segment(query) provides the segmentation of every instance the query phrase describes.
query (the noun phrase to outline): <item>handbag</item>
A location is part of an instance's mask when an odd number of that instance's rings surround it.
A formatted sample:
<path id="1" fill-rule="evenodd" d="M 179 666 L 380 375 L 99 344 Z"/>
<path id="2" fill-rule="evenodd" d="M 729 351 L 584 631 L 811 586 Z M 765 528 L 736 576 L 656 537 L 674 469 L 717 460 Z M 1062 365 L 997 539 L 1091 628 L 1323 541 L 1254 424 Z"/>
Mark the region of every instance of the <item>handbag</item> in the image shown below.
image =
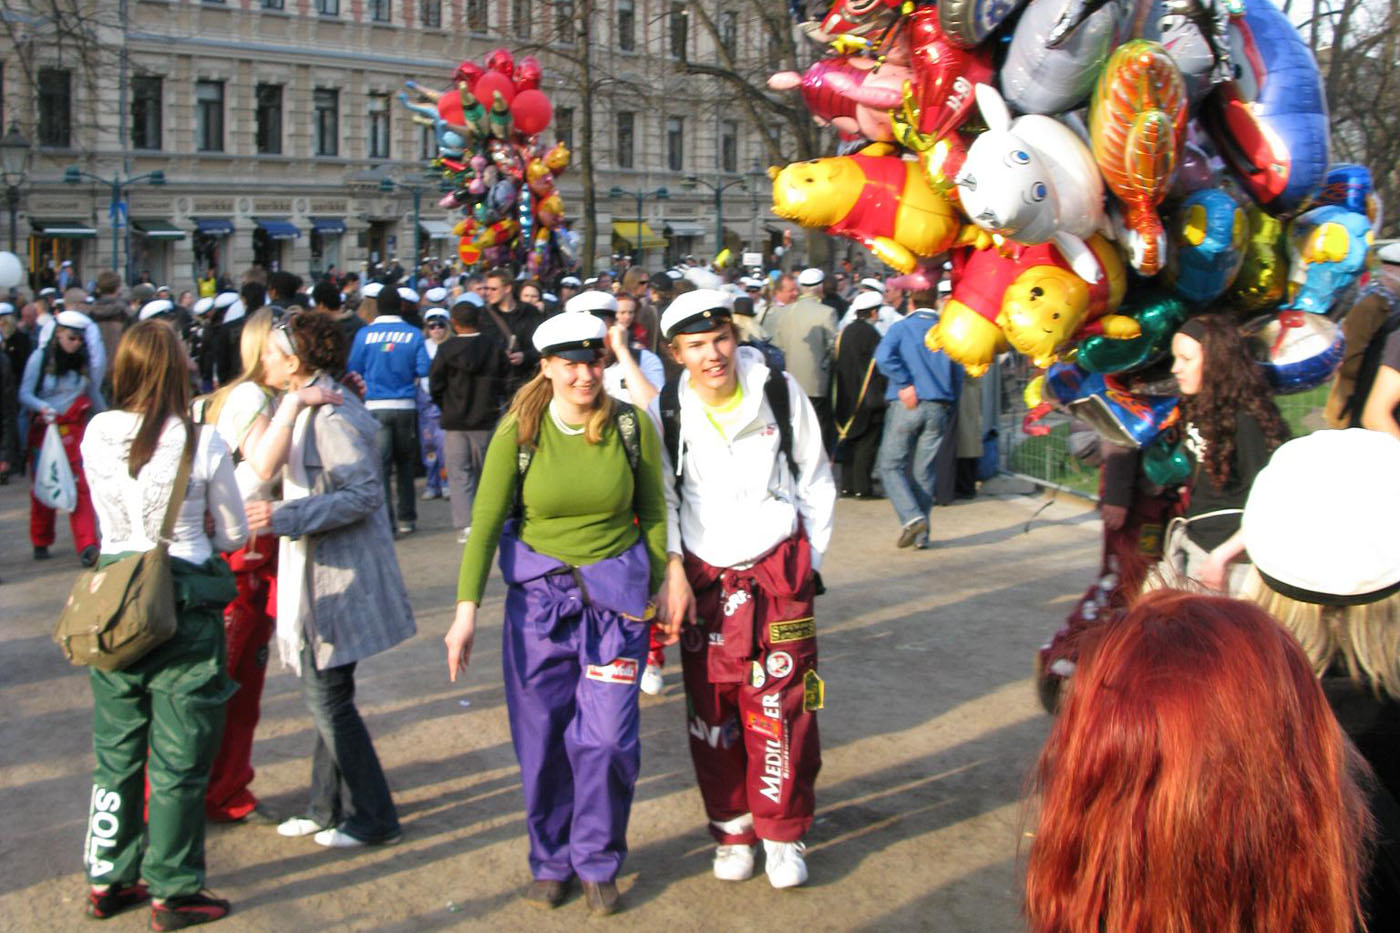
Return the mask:
<path id="1" fill-rule="evenodd" d="M 168 547 L 178 513 L 187 491 L 198 434 L 196 428 L 189 431 L 155 548 L 119 559 L 107 565 L 83 572 L 75 583 L 56 625 L 53 637 L 72 664 L 110 672 L 123 670 L 175 635 L 178 623 Z"/>

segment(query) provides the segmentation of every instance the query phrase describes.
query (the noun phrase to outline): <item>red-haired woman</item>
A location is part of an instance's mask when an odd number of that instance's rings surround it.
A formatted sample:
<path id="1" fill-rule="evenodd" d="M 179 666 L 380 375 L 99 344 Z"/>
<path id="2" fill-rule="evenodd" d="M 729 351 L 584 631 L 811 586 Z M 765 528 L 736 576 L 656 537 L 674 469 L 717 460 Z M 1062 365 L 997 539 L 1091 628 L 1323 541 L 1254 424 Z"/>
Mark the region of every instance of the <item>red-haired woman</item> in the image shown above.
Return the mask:
<path id="1" fill-rule="evenodd" d="M 1264 377 L 1233 321 L 1222 314 L 1208 314 L 1189 319 L 1172 339 L 1173 373 L 1179 383 L 1187 449 L 1195 468 L 1189 487 L 1189 503 L 1184 519 L 1173 523 L 1164 546 L 1164 558 L 1177 571 L 1213 590 L 1237 595 L 1249 570 L 1239 523 L 1244 504 L 1255 475 L 1265 466 L 1272 451 L 1289 438 L 1289 430 L 1278 411 Z"/>
<path id="2" fill-rule="evenodd" d="M 1162 591 L 1148 595 L 1123 619 L 1103 626 L 1083 654 L 1068 697 L 1040 757 L 1034 779 L 1041 811 L 1027 866 L 1026 909 L 1032 931 L 1296 931 L 1349 933 L 1359 927 L 1361 881 L 1368 837 L 1368 818 L 1356 775 L 1366 767 L 1345 738 L 1299 645 L 1260 608 L 1223 598 Z"/>

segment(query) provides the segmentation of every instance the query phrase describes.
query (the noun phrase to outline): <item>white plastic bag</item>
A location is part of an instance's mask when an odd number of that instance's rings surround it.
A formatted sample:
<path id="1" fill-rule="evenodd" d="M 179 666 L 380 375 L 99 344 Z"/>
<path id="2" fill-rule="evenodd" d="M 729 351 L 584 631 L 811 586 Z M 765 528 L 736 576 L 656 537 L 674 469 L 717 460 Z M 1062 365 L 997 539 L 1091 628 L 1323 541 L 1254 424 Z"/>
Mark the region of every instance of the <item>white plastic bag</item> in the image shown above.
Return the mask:
<path id="1" fill-rule="evenodd" d="M 41 503 L 49 507 L 71 513 L 77 506 L 77 492 L 75 480 L 57 425 L 49 424 L 46 430 L 40 451 L 36 461 L 34 481 L 34 495 Z"/>

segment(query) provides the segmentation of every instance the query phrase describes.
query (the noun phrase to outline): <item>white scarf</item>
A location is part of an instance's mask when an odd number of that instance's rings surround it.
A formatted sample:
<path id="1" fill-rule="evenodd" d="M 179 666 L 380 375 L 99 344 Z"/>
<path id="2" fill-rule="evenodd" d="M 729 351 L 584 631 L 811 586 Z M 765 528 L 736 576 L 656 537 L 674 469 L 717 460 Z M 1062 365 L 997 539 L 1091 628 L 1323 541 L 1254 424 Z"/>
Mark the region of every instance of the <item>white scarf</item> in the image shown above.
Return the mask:
<path id="1" fill-rule="evenodd" d="M 306 632 L 306 622 L 312 618 L 313 605 L 310 590 L 310 539 L 304 535 L 294 539 L 284 536 L 279 539 L 276 636 L 280 658 L 284 665 L 300 676 L 301 646 Z M 305 469 L 305 439 L 314 408 L 308 407 L 299 412 L 293 426 L 291 442 L 283 475 L 283 501 L 306 498 L 311 493 Z"/>

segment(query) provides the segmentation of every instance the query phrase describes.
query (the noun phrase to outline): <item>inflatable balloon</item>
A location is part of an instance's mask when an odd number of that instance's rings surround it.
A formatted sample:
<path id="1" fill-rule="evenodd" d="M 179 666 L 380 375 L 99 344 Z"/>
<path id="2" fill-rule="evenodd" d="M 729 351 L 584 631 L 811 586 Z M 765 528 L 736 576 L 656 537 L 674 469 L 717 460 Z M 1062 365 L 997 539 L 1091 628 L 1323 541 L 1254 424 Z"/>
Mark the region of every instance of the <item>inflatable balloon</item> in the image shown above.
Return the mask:
<path id="1" fill-rule="evenodd" d="M 823 228 L 830 234 L 848 237 L 862 244 L 884 262 L 902 273 L 912 272 L 919 257 L 933 257 L 956 245 L 987 244 L 991 238 L 974 226 L 962 226 L 960 216 L 947 199 L 930 188 L 917 162 L 902 160 L 888 144 L 872 144 L 854 155 L 809 160 L 769 171 L 773 178 L 773 214 L 809 227 Z"/>
<path id="2" fill-rule="evenodd" d="M 1159 271 L 1164 257 L 1164 230 L 1155 210 L 1171 186 L 1185 139 L 1187 102 L 1181 76 L 1161 45 L 1147 40 L 1133 40 L 1117 48 L 1110 57 L 1095 88 L 1089 116 L 1094 156 L 1110 190 L 1123 202 L 1126 210 L 1125 223 L 1130 233 L 1127 244 L 1134 269 L 1147 277 Z"/>
<path id="3" fill-rule="evenodd" d="M 1159 4 L 1153 13 L 1156 34 L 1148 33 L 1145 37 L 1161 42 L 1181 73 L 1192 103 L 1198 103 L 1219 83 L 1229 79 L 1231 72 L 1229 26 L 1233 12 L 1224 0 L 1168 0 Z"/>
<path id="4" fill-rule="evenodd" d="M 1245 245 L 1240 269 L 1226 295 L 1226 302 L 1230 308 L 1245 313 L 1258 312 L 1275 306 L 1284 298 L 1288 276 L 1288 263 L 1285 252 L 1283 223 L 1256 206 L 1252 205 L 1245 210 L 1250 232 Z"/>
<path id="5" fill-rule="evenodd" d="M 942 0 L 937 5 L 940 24 L 949 41 L 964 48 L 977 47 L 1022 6 L 1025 0 Z"/>
<path id="6" fill-rule="evenodd" d="M 826 16 L 822 20 L 818 31 L 810 31 L 809 36 L 819 42 L 829 42 L 834 36 L 851 34 L 860 35 L 874 31 L 887 25 L 896 9 L 903 5 L 904 0 L 835 0 Z"/>
<path id="7" fill-rule="evenodd" d="M 1244 325 L 1242 331 L 1251 347 L 1272 389 L 1281 395 L 1305 391 L 1326 384 L 1341 364 L 1345 348 L 1345 342 L 1339 324 L 1319 314 L 1310 314 L 1299 311 L 1285 311 L 1260 317 Z"/>
<path id="8" fill-rule="evenodd" d="M 1350 163 L 1338 163 L 1330 167 L 1326 175 L 1321 189 L 1313 200 L 1310 206 L 1335 205 L 1366 216 L 1373 230 L 1380 230 L 1382 218 L 1382 204 L 1375 192 L 1370 170 L 1364 166 Z"/>
<path id="9" fill-rule="evenodd" d="M 1288 230 L 1288 249 L 1291 262 L 1289 299 L 1283 307 L 1320 314 L 1326 314 L 1340 295 L 1365 269 L 1366 259 L 1373 240 L 1370 223 L 1366 216 L 1335 205 L 1326 205 L 1306 211 L 1293 221 Z"/>
<path id="10" fill-rule="evenodd" d="M 1049 116 L 1025 115 L 1013 122 L 999 93 L 989 85 L 978 84 L 975 92 L 988 131 L 976 137 L 956 178 L 962 209 L 974 223 L 986 230 L 1021 243 L 1034 244 L 1054 242 L 1079 275 L 1091 284 L 1099 273 L 1099 262 L 1084 241 L 1105 225 L 1102 181 L 1090 152 L 1071 130 Z"/>
<path id="11" fill-rule="evenodd" d="M 873 141 L 890 141 L 894 138 L 891 126 L 891 111 L 902 104 L 904 84 L 912 79 L 913 71 L 905 66 L 858 56 L 839 56 L 820 59 L 800 75 L 795 72 L 781 72 L 768 78 L 768 86 L 774 90 L 799 89 L 805 105 L 819 124 L 830 124 L 847 139 L 861 137 Z"/>
<path id="12" fill-rule="evenodd" d="M 1118 312 L 1136 321 L 1139 332 L 1137 337 L 1115 339 L 1101 335 L 1088 336 L 1080 344 L 1074 361 L 1089 372 L 1112 373 L 1132 371 L 1152 364 L 1162 359 L 1169 353 L 1171 341 L 1177 329 L 1186 320 L 1188 307 L 1184 301 L 1173 295 L 1154 290 L 1134 295 Z"/>
<path id="13" fill-rule="evenodd" d="M 1072 364 L 1056 364 L 1047 371 L 1044 378 L 1044 395 L 1066 409 L 1072 416 L 1090 424 L 1105 440 L 1130 449 L 1143 447 L 1180 419 L 1176 396 L 1141 396 L 1128 391 L 1116 377 L 1090 372 Z"/>
<path id="14" fill-rule="evenodd" d="M 1056 361 L 1059 353 L 1087 327 L 1116 338 L 1138 337 L 1138 326 L 1132 319 L 1108 314 L 1119 306 L 1126 290 L 1126 272 L 1114 247 L 1100 236 L 1090 239 L 1093 255 L 1099 267 L 1095 284 L 1088 284 L 1085 278 L 1072 271 L 1066 259 L 1053 243 L 1026 248 L 1016 261 L 1018 272 L 1002 296 L 1001 309 L 996 322 L 1002 329 L 1010 346 L 1032 360 L 1033 365 L 1042 368 Z"/>
<path id="15" fill-rule="evenodd" d="M 1002 94 L 1015 108 L 1026 113 L 1055 114 L 1077 108 L 1090 96 L 1096 77 L 1115 46 L 1126 38 L 1124 10 L 1127 4 L 1117 2 L 1098 7 L 1056 48 L 1049 47 L 1050 35 L 1065 15 L 1082 6 L 1085 0 L 1035 0 L 1025 9 L 1015 27 L 1010 46 L 999 73 Z"/>
<path id="16" fill-rule="evenodd" d="M 1190 302 L 1199 305 L 1209 304 L 1225 292 L 1239 271 L 1249 233 L 1249 224 L 1245 212 L 1229 194 L 1220 189 L 1206 189 L 1189 194 L 1177 207 L 1168 237 L 1170 246 L 1168 261 L 1163 276 L 1165 283 Z"/>
<path id="17" fill-rule="evenodd" d="M 937 11 L 931 6 L 917 7 L 906 17 L 911 65 L 915 74 L 913 93 L 919 112 L 919 132 L 936 140 L 960 126 L 970 114 L 974 105 L 973 87 L 978 84 L 991 84 L 994 73 L 989 49 L 969 50 L 960 48 L 948 40 L 939 24 Z"/>
<path id="18" fill-rule="evenodd" d="M 24 268 L 19 258 L 13 253 L 0 251 L 0 288 L 14 288 L 21 284 L 24 278 Z"/>
<path id="19" fill-rule="evenodd" d="M 1184 146 L 1169 198 L 1182 198 L 1191 193 L 1202 189 L 1219 187 L 1219 176 L 1210 163 L 1210 158 L 1204 150 L 1191 142 L 1187 142 Z"/>
<path id="20" fill-rule="evenodd" d="M 1173 425 L 1160 433 L 1150 442 L 1142 448 L 1141 465 L 1143 473 L 1152 484 L 1168 489 L 1185 484 L 1190 480 L 1194 469 L 1181 437 L 1180 425 Z"/>
<path id="21" fill-rule="evenodd" d="M 471 92 L 482 106 L 488 109 L 493 108 L 497 96 L 503 99 L 507 105 L 513 100 L 516 93 L 514 86 L 509 77 L 501 73 L 493 71 L 487 71 L 477 81 Z"/>
<path id="22" fill-rule="evenodd" d="M 1020 271 L 1013 260 L 991 249 L 957 251 L 953 257 L 953 290 L 934 326 L 926 333 L 925 344 L 932 351 L 943 350 L 952 359 L 964 367 L 968 375 L 976 377 L 985 373 L 998 354 L 1008 348 L 1004 332 L 996 322 L 1001 313 L 1003 296 Z"/>
<path id="23" fill-rule="evenodd" d="M 547 128 L 552 119 L 552 105 L 547 95 L 536 89 L 528 89 L 517 93 L 510 106 L 511 115 L 516 129 L 527 136 L 539 133 Z"/>
<path id="24" fill-rule="evenodd" d="M 1230 28 L 1235 78 L 1222 85 L 1218 93 L 1206 102 L 1203 113 L 1218 147 L 1256 201 L 1273 214 L 1290 214 L 1307 202 L 1321 184 L 1329 159 L 1328 109 L 1320 74 L 1311 50 L 1287 17 L 1267 0 L 1248 0 L 1243 16 L 1232 21 Z"/>

